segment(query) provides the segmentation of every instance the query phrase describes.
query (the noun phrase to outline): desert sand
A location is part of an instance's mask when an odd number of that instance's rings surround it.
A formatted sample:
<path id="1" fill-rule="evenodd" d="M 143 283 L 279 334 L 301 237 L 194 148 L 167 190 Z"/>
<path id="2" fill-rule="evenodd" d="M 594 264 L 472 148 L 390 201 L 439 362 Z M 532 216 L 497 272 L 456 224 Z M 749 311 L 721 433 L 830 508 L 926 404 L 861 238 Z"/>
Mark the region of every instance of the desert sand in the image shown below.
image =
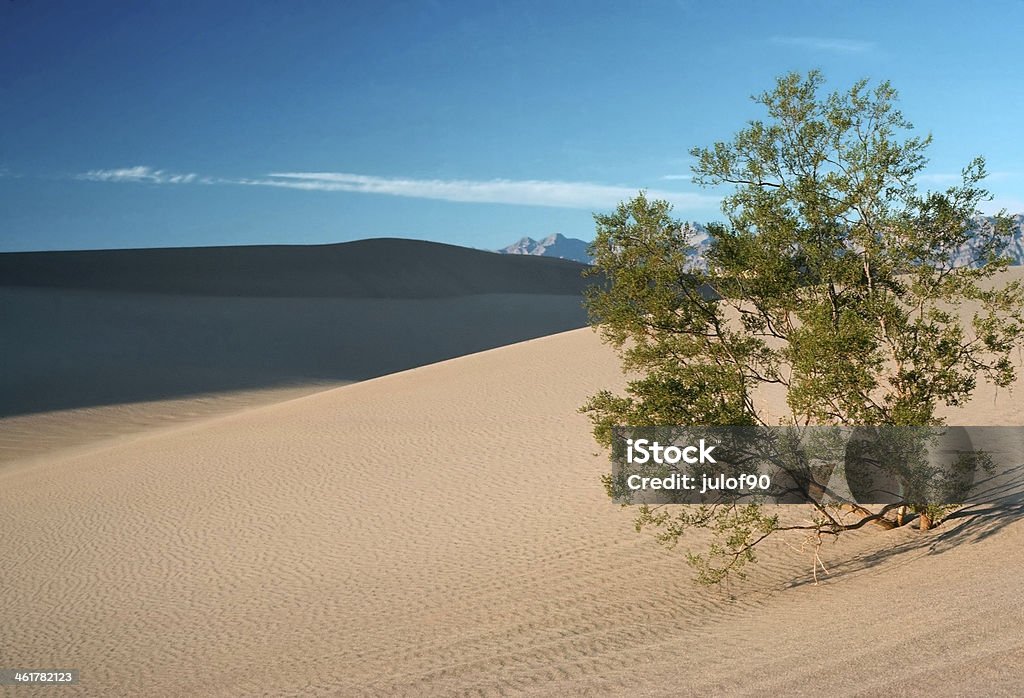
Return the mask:
<path id="1" fill-rule="evenodd" d="M 587 328 L 518 343 L 265 405 L 146 430 L 8 462 L 0 471 L 1 665 L 80 668 L 82 684 L 60 690 L 66 695 L 332 695 L 547 694 L 737 695 L 1020 694 L 1024 683 L 1020 570 L 1024 569 L 1024 504 L 1020 486 L 980 495 L 980 501 L 932 532 L 861 530 L 822 552 L 831 573 L 814 586 L 808 552 L 780 542 L 768 547 L 748 580 L 712 590 L 694 586 L 682 556 L 633 531 L 630 511 L 611 504 L 598 479 L 608 468 L 577 408 L 595 390 L 623 385 L 615 355 Z M 957 419 L 973 424 L 1024 424 L 1020 382 L 1015 394 L 984 389 Z"/>

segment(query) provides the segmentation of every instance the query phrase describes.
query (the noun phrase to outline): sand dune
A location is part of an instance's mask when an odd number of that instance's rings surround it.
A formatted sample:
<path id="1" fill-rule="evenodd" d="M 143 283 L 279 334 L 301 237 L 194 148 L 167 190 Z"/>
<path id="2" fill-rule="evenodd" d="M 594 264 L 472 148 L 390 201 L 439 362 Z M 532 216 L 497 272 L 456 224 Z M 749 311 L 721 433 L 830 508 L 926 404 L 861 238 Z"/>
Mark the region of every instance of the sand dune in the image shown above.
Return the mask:
<path id="1" fill-rule="evenodd" d="M 581 305 L 582 265 L 548 258 L 523 258 L 412 240 L 369 240 L 339 245 L 176 249 L 0 254 L 0 464 L 31 455 L 38 456 L 111 438 L 267 403 L 586 325 L 586 314 Z"/>
<path id="2" fill-rule="evenodd" d="M 0 347 L 0 415 L 125 402 L 200 393 L 322 381 L 352 382 L 581 326 L 587 321 L 578 295 L 515 294 L 482 294 L 442 299 L 313 299 L 189 297 L 15 288 L 0 290 L 0 320 L 6 333 Z"/>
<path id="3" fill-rule="evenodd" d="M 580 274 L 586 266 L 562 259 L 499 254 L 452 245 L 408 239 L 379 238 L 330 245 L 282 245 L 0 253 L 0 286 L 24 286 L 180 295 L 333 298 L 430 298 L 499 293 L 579 294 L 585 286 Z"/>
<path id="4" fill-rule="evenodd" d="M 825 551 L 832 573 L 825 585 L 811 586 L 807 555 L 782 544 L 769 548 L 754 578 L 726 589 L 695 589 L 679 552 L 666 551 L 632 530 L 630 512 L 611 505 L 597 479 L 606 468 L 576 407 L 595 389 L 622 385 L 616 359 L 589 330 L 578 330 L 468 356 L 194 424 L 183 425 L 40 463 L 16 463 L 0 473 L 0 547 L 5 591 L 0 600 L 5 665 L 61 665 L 82 669 L 81 695 L 296 695 L 568 693 L 877 695 L 880 691 L 1019 695 L 1024 679 L 1019 576 L 1024 560 L 1020 489 L 1002 493 L 996 506 L 979 506 L 935 531 L 862 531 Z M 974 410 L 972 422 L 1022 420 L 1020 402 L 1001 395 Z"/>

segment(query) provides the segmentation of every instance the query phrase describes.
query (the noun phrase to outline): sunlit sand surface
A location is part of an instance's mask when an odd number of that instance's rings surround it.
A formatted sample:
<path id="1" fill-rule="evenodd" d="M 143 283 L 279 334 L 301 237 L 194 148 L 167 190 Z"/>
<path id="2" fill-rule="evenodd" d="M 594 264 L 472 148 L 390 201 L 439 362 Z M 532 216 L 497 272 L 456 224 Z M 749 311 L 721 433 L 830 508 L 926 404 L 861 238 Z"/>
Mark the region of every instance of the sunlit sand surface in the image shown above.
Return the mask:
<path id="1" fill-rule="evenodd" d="M 11 667 L 78 667 L 82 680 L 67 695 L 410 695 L 491 694 L 794 695 L 962 694 L 1019 695 L 1024 679 L 1020 570 L 1024 569 L 1024 497 L 1018 480 L 931 532 L 862 530 L 821 551 L 829 573 L 813 585 L 810 554 L 797 540 L 771 542 L 748 580 L 712 590 L 694 586 L 681 550 L 669 551 L 632 529 L 632 512 L 611 504 L 599 480 L 608 467 L 577 407 L 598 388 L 622 389 L 617 357 L 590 330 L 581 328 L 318 392 L 245 408 L 244 397 L 226 413 L 206 415 L 188 399 L 178 405 L 186 417 L 159 417 L 157 426 L 119 435 L 101 423 L 118 410 L 75 418 L 113 437 L 10 460 L 0 469 L 1 663 Z M 1024 424 L 1019 385 L 1016 394 L 986 390 L 952 421 L 974 424 Z"/>

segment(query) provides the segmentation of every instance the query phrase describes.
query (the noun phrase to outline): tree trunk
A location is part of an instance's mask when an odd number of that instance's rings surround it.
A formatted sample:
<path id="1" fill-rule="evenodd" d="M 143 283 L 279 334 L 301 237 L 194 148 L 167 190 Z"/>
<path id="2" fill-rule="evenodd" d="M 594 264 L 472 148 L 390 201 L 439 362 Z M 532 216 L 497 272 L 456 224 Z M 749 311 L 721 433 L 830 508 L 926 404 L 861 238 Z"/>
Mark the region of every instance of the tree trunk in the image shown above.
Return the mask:
<path id="1" fill-rule="evenodd" d="M 859 505 L 850 503 L 844 503 L 840 505 L 840 509 L 846 509 L 862 515 L 866 517 L 875 515 L 871 511 Z M 886 530 L 890 530 L 897 527 L 896 521 L 883 517 L 872 521 L 872 523 Z"/>

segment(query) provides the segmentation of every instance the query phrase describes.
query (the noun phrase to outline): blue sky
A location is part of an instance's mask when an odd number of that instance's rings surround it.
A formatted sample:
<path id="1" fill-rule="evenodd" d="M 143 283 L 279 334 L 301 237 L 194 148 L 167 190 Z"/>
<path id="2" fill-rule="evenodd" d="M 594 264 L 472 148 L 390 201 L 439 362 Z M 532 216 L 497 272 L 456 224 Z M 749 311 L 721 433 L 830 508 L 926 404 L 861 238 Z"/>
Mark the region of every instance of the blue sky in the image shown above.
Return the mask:
<path id="1" fill-rule="evenodd" d="M 940 188 L 976 154 L 987 156 L 996 207 L 1024 212 L 1024 53 L 1020 47 L 1024 2 L 780 2 L 774 3 L 650 2 L 252 2 L 2 0 L 0 12 L 0 250 L 329 242 L 384 236 L 413 237 L 489 249 L 555 232 L 590 239 L 593 215 L 644 188 L 675 203 L 677 217 L 704 222 L 718 217 L 718 194 L 690 184 L 688 149 L 727 138 L 760 112 L 748 97 L 768 88 L 783 71 L 821 68 L 835 88 L 861 77 L 891 80 L 901 93 L 903 110 L 919 130 L 935 134 L 928 183 Z"/>

